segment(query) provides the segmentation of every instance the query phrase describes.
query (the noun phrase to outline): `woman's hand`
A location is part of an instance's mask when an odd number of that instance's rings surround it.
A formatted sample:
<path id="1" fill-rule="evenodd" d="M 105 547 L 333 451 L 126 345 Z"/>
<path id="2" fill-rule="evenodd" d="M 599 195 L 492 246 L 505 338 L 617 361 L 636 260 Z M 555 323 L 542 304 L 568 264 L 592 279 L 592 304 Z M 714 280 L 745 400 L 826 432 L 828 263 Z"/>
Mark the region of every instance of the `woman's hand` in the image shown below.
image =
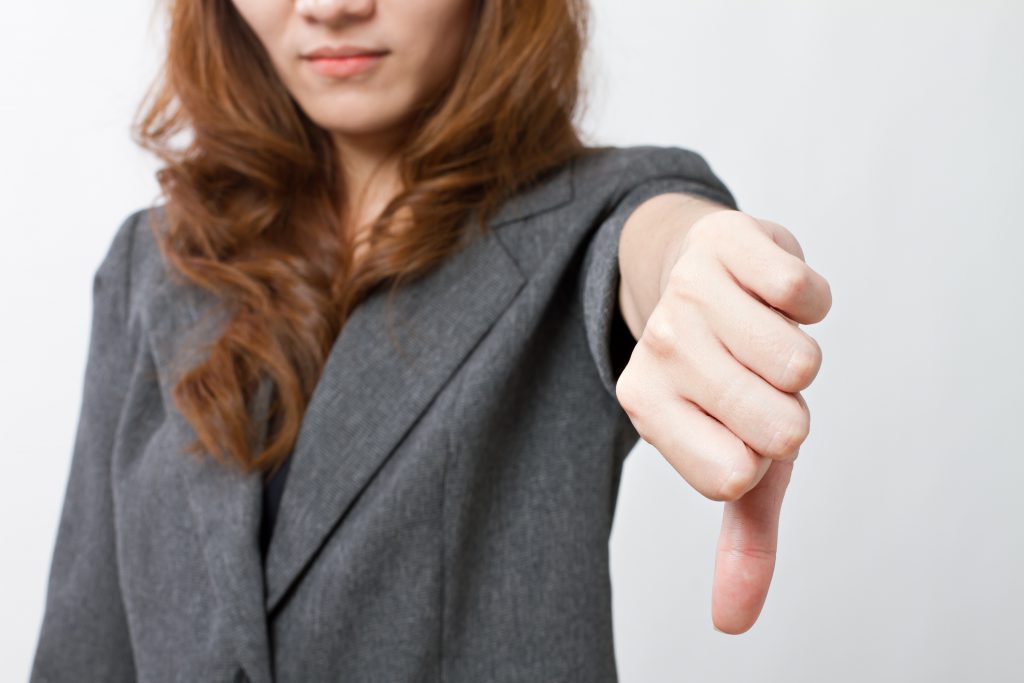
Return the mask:
<path id="1" fill-rule="evenodd" d="M 691 486 L 710 499 L 726 502 L 717 551 L 711 617 L 719 631 L 741 634 L 754 624 L 763 606 L 774 569 L 780 507 L 799 448 L 809 433 L 809 411 L 799 392 L 810 384 L 819 370 L 822 354 L 817 343 L 797 325 L 819 322 L 832 306 L 828 281 L 805 264 L 799 242 L 783 226 L 725 208 L 701 214 L 666 253 L 658 297 L 630 359 L 616 383 L 616 396 L 642 438 L 654 446 Z"/>

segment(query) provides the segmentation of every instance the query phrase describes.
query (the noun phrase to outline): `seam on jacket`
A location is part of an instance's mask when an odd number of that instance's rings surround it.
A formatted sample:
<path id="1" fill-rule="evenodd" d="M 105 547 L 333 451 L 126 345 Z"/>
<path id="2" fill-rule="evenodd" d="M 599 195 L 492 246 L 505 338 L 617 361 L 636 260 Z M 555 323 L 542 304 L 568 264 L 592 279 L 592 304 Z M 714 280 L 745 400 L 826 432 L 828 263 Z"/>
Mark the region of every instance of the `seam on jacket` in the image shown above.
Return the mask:
<path id="1" fill-rule="evenodd" d="M 450 427 L 446 427 L 445 434 L 445 452 L 442 467 L 441 493 L 439 506 L 440 564 L 439 610 L 438 639 L 438 679 L 441 683 L 445 682 L 445 657 L 444 657 L 446 594 L 445 590 L 446 574 L 445 557 L 446 553 L 445 540 L 446 533 L 445 526 L 445 519 L 447 475 L 448 462 L 452 451 Z"/>
<path id="2" fill-rule="evenodd" d="M 445 679 L 444 644 L 445 636 L 444 632 L 445 620 L 445 590 L 446 574 L 445 557 L 446 553 L 445 544 L 445 519 L 447 475 L 448 462 L 451 455 L 452 446 L 451 440 L 450 424 L 445 426 L 445 448 L 442 466 L 441 491 L 438 518 L 440 542 L 440 574 L 438 624 L 438 640 L 437 644 L 438 652 L 438 680 L 443 683 Z"/>
<path id="3" fill-rule="evenodd" d="M 133 293 L 133 273 L 135 266 L 136 235 L 138 231 L 138 226 L 142 215 L 141 210 L 134 213 L 130 227 L 127 251 L 127 259 L 124 288 L 125 286 L 125 316 L 126 328 L 131 318 L 131 314 Z"/>
<path id="4" fill-rule="evenodd" d="M 141 213 L 137 210 L 130 220 L 124 280 L 124 334 L 129 335 L 130 356 L 136 365 L 131 374 L 129 387 L 133 385 L 139 371 L 138 356 L 142 343 L 140 330 L 138 339 L 131 338 L 131 319 L 133 292 L 132 287 L 133 283 L 134 257 L 137 231 Z M 113 489 L 113 456 L 120 444 L 126 407 L 122 405 L 121 415 L 116 428 L 115 438 L 112 444 L 111 461 L 109 470 L 112 519 L 112 536 L 117 574 L 118 591 L 129 639 L 130 654 L 132 658 L 132 670 L 138 676 L 138 665 L 135 661 L 135 652 L 131 621 L 128 617 L 128 607 L 124 597 L 125 593 L 121 568 L 116 559 L 119 554 L 117 528 L 113 521 L 117 519 L 115 506 L 116 502 Z"/>
<path id="5" fill-rule="evenodd" d="M 452 401 L 452 419 L 445 425 L 445 452 L 442 470 L 441 496 L 439 522 L 440 528 L 440 546 L 441 562 L 438 659 L 438 671 L 439 681 L 443 683 L 448 680 L 446 669 L 446 630 L 447 594 L 446 588 L 447 576 L 447 530 L 446 526 L 448 505 L 447 476 L 450 462 L 457 452 L 459 443 L 454 439 L 453 426 L 460 422 L 462 398 L 469 375 L 464 373 L 459 379 L 454 388 L 454 395 Z M 465 362 L 455 369 L 456 375 L 467 366 Z"/>
<path id="6" fill-rule="evenodd" d="M 108 492 L 110 499 L 110 512 L 111 540 L 116 574 L 117 596 L 121 604 L 121 613 L 124 620 L 124 628 L 128 638 L 129 654 L 132 660 L 131 668 L 134 675 L 138 676 L 138 665 L 135 659 L 135 646 L 136 640 L 125 597 L 125 590 L 119 557 L 117 500 L 114 489 L 114 455 L 120 449 L 121 437 L 124 432 L 124 422 L 127 408 L 122 400 L 113 438 L 111 440 L 107 466 Z M 131 332 L 132 274 L 134 263 L 135 235 L 141 214 L 137 211 L 126 220 L 127 237 L 122 266 L 124 270 L 121 295 L 123 298 L 119 334 L 124 335 L 120 342 L 127 350 L 125 362 L 130 358 L 133 365 L 128 381 L 128 387 L 133 386 L 140 369 L 138 359 L 142 338 L 141 329 L 137 336 Z"/>
<path id="7" fill-rule="evenodd" d="M 447 609 L 446 601 L 448 597 L 445 589 L 447 580 L 447 530 L 446 526 L 448 509 L 447 474 L 451 462 L 461 451 L 461 442 L 453 426 L 462 424 L 463 402 L 471 374 L 465 371 L 471 362 L 476 346 L 455 370 L 453 377 L 458 377 L 452 389 L 453 395 L 451 402 L 452 419 L 445 424 L 445 455 L 442 471 L 440 530 L 441 540 L 441 589 L 439 664 L 439 678 L 442 683 L 449 681 L 446 666 L 446 623 L 445 616 Z"/>

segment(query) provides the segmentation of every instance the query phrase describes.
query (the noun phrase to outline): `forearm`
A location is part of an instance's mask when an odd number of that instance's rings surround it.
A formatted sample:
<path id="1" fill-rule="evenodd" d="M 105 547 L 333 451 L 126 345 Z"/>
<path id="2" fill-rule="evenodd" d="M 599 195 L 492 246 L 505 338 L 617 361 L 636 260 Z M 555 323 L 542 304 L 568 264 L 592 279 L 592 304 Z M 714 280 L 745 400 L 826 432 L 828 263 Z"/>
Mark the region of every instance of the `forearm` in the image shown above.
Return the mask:
<path id="1" fill-rule="evenodd" d="M 678 256 L 679 249 L 691 226 L 704 215 L 729 208 L 702 197 L 680 193 L 667 193 L 652 197 L 637 207 L 624 224 L 619 244 L 618 256 L 621 276 L 618 299 L 623 317 L 635 339 L 639 339 L 650 315 L 661 295 L 668 275 Z"/>

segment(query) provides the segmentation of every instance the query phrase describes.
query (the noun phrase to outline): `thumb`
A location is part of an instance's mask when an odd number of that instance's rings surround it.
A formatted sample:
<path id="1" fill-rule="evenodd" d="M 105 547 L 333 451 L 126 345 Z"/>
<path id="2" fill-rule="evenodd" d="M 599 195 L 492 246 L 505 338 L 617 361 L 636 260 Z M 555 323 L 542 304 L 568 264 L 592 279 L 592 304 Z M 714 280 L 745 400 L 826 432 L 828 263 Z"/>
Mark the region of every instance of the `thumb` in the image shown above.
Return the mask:
<path id="1" fill-rule="evenodd" d="M 738 500 L 725 502 L 722 526 L 717 548 L 712 595 L 712 621 L 718 630 L 731 634 L 738 634 L 746 631 L 756 622 L 765 601 L 775 567 L 779 517 L 782 500 L 790 479 L 793 462 L 772 461 L 761 480 Z"/>

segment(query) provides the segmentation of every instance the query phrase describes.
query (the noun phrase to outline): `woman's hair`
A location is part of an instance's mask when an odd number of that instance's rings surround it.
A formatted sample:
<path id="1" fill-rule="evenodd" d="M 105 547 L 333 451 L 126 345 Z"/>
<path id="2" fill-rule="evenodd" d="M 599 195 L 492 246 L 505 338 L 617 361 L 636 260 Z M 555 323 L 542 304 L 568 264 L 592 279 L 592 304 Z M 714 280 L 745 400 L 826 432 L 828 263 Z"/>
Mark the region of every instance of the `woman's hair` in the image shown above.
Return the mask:
<path id="1" fill-rule="evenodd" d="M 211 343 L 203 361 L 178 377 L 172 391 L 173 402 L 197 433 L 189 452 L 207 452 L 247 471 L 276 469 L 292 451 L 306 406 L 337 336 L 352 310 L 375 286 L 424 274 L 455 251 L 469 214 L 476 210 L 482 229 L 503 200 L 588 149 L 578 137 L 573 118 L 580 113 L 581 73 L 588 22 L 586 0 L 479 0 L 456 77 L 414 112 L 399 159 L 403 191 L 388 204 L 364 237 L 366 255 L 354 263 L 355 237 L 341 223 L 347 200 L 341 188 L 339 162 L 330 134 L 307 118 L 278 77 L 262 45 L 229 0 L 170 0 L 166 58 L 161 71 L 139 106 L 132 128 L 133 140 L 164 162 L 156 176 L 166 203 L 162 229 L 153 228 L 164 257 L 178 276 L 218 296 L 229 312 L 221 335 Z M 267 422 L 259 425 L 248 408 L 262 377 L 270 380 L 273 391 Z M 172 139 L 183 133 L 189 138 L 184 144 Z"/>

